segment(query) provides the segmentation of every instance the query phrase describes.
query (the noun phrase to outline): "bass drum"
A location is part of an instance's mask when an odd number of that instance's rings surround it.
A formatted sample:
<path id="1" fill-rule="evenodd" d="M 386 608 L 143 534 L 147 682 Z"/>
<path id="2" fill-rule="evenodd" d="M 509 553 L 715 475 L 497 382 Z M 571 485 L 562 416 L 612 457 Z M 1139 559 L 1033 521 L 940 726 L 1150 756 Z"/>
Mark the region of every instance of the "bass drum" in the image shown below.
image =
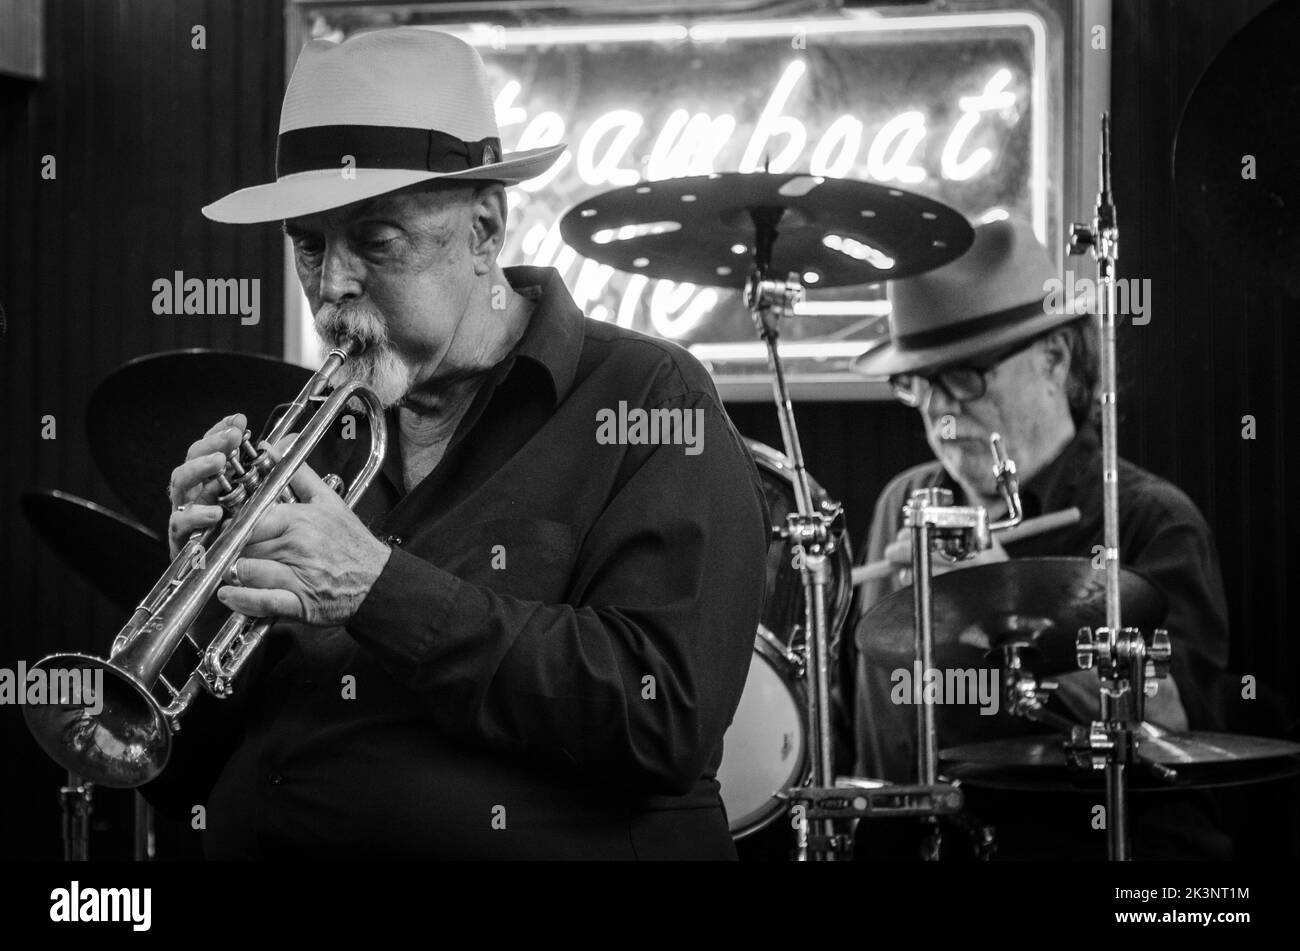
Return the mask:
<path id="1" fill-rule="evenodd" d="M 733 838 L 739 839 L 763 828 L 781 814 L 781 802 L 775 798 L 777 792 L 803 782 L 808 768 L 805 694 L 802 683 L 792 675 L 792 667 L 780 651 L 761 635 L 757 637 L 746 684 L 736 714 L 725 736 L 723 757 L 717 775 Z"/>
<path id="2" fill-rule="evenodd" d="M 768 551 L 765 603 L 755 641 L 748 678 L 736 714 L 726 734 L 718 776 L 733 838 L 741 839 L 771 824 L 785 809 L 777 793 L 805 781 L 808 770 L 807 704 L 799 657 L 806 647 L 803 584 L 791 542 L 773 539 Z M 784 526 L 787 513 L 796 511 L 792 467 L 784 455 L 758 441 L 746 440 L 760 473 L 773 526 Z M 852 556 L 842 518 L 832 524 L 837 549 L 832 556 L 828 603 L 832 640 L 830 657 L 833 669 L 838 652 L 839 635 L 850 606 Z M 810 478 L 814 504 L 831 517 L 839 514 L 839 506 Z"/>

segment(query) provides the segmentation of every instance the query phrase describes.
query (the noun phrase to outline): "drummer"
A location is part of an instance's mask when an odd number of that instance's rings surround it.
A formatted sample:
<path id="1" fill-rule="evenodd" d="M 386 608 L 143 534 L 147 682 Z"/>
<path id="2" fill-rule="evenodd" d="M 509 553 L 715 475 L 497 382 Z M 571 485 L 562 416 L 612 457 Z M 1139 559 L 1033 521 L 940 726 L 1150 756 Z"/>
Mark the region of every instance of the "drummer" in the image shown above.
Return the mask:
<path id="1" fill-rule="evenodd" d="M 902 507 L 915 489 L 938 486 L 952 490 L 956 503 L 985 505 L 991 521 L 1005 511 L 993 480 L 989 435 L 997 432 L 1018 468 L 1026 518 L 1077 506 L 1082 516 L 1078 523 L 992 549 L 955 567 L 935 558 L 935 572 L 1018 557 L 1067 556 L 1094 558 L 1103 544 L 1102 467 L 1097 401 L 1099 357 L 1094 320 L 1050 293 L 1057 272 L 1027 223 L 1012 219 L 978 226 L 973 246 L 958 260 L 921 276 L 891 283 L 890 341 L 859 359 L 854 369 L 866 376 L 889 379 L 896 398 L 918 410 L 934 460 L 898 474 L 879 495 L 866 543 L 857 549 L 861 563 L 887 558 L 899 565 L 893 576 L 861 586 L 850 624 L 884 595 L 910 582 L 910 532 L 902 527 Z M 1228 658 L 1227 610 L 1211 529 L 1190 499 L 1171 483 L 1121 459 L 1119 463 L 1120 563 L 1143 572 L 1162 589 L 1170 605 L 1166 619 L 1173 646 L 1172 674 L 1147 703 L 1146 719 L 1168 729 L 1212 729 L 1221 725 L 1213 687 Z M 856 658 L 853 709 L 856 775 L 911 782 L 915 776 L 915 708 L 890 702 L 892 665 L 861 655 Z M 977 705 L 936 707 L 939 748 L 1039 729 L 1004 712 L 983 716 Z M 1098 715 L 1098 681 L 1095 671 L 1078 671 L 1056 678 L 1061 684 L 1049 706 L 1082 723 Z M 1019 843 L 1001 803 L 988 807 L 999 828 L 999 855 L 1050 840 L 1034 832 Z M 1104 855 L 1105 834 L 1092 830 L 1082 809 L 1063 834 L 1097 857 Z M 1186 844 L 1139 828 L 1135 846 L 1170 856 L 1190 857 Z M 1221 837 L 1209 835 L 1190 853 L 1223 858 Z M 1050 854 L 1060 854 L 1060 838 L 1051 836 Z"/>

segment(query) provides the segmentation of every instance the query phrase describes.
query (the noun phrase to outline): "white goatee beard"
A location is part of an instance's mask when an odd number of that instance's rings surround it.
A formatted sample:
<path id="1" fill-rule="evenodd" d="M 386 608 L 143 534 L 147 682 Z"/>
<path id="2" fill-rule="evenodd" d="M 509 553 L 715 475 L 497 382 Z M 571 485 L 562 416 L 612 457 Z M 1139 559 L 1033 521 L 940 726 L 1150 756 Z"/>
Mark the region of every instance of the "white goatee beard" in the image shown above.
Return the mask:
<path id="1" fill-rule="evenodd" d="M 379 349 L 368 349 L 359 357 L 351 359 L 332 376 L 331 383 L 335 388 L 353 380 L 360 382 L 373 392 L 385 409 L 400 403 L 414 386 L 416 374 L 389 345 L 385 344 Z"/>
<path id="2" fill-rule="evenodd" d="M 325 349 L 349 339 L 360 341 L 366 349 L 359 356 L 349 359 L 330 379 L 334 388 L 352 381 L 358 381 L 374 392 L 384 408 L 399 404 L 414 386 L 417 374 L 416 368 L 409 366 L 389 343 L 383 316 L 370 304 L 356 304 L 345 307 L 326 304 L 315 314 L 315 326 Z"/>

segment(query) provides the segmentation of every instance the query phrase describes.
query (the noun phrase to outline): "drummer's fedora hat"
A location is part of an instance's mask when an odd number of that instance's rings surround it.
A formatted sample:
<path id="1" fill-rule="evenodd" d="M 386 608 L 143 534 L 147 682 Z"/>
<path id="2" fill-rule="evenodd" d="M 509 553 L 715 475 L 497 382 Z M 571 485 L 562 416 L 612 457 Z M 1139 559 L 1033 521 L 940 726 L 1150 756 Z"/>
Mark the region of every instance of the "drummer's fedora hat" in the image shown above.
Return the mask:
<path id="1" fill-rule="evenodd" d="M 276 157 L 276 181 L 237 191 L 201 209 L 208 218 L 221 222 L 250 223 L 280 220 L 324 211 L 434 179 L 491 180 L 513 185 L 545 172 L 566 148 L 561 144 L 503 154 L 485 67 L 475 48 L 446 33 L 417 28 L 400 28 L 361 33 L 340 43 L 315 39 L 300 54 L 283 100 Z"/>
<path id="2" fill-rule="evenodd" d="M 905 373 L 927 372 L 986 356 L 1080 318 L 1088 312 L 1086 302 L 1064 306 L 1068 288 L 1052 295 L 1050 282 L 1060 277 L 1029 223 L 1021 219 L 1008 218 L 975 227 L 975 241 L 965 253 L 953 262 L 915 277 L 889 282 L 887 290 L 891 304 L 889 341 L 855 359 L 852 370 L 874 379 Z"/>

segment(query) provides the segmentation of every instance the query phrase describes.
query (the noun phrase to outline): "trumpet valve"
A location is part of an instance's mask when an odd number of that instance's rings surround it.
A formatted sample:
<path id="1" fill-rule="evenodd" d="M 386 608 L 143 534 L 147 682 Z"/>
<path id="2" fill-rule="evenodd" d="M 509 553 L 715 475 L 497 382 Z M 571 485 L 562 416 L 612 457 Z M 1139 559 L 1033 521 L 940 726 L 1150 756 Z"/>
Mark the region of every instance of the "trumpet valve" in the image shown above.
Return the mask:
<path id="1" fill-rule="evenodd" d="M 216 477 L 217 482 L 220 492 L 216 500 L 228 513 L 232 513 L 241 506 L 249 494 L 243 484 L 231 482 L 224 472 Z"/>

